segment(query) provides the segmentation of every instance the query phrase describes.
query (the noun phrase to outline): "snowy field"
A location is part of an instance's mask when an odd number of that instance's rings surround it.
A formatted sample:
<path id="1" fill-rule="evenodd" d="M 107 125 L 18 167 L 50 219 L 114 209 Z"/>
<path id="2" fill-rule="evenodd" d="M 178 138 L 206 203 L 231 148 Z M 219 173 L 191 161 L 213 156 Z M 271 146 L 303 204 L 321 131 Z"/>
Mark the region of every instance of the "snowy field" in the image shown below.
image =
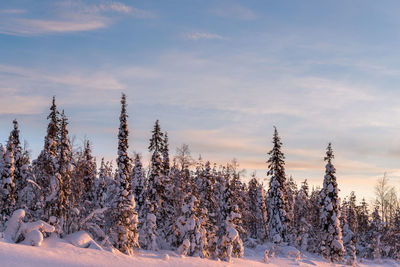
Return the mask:
<path id="1" fill-rule="evenodd" d="M 226 262 L 192 257 L 183 257 L 172 251 L 164 251 L 154 252 L 142 250 L 137 251 L 135 255 L 131 257 L 125 255 L 117 251 L 110 252 L 103 250 L 77 247 L 66 241 L 58 238 L 51 237 L 45 239 L 41 247 L 36 247 L 20 244 L 14 244 L 0 241 L 0 267 L 7 267 L 25 266 L 34 267 L 78 267 L 87 266 L 100 267 L 105 266 L 122 267 L 127 266 L 164 267 L 183 266 L 187 267 L 204 266 L 229 266 L 233 267 L 240 266 L 275 266 L 279 267 L 290 266 L 344 266 L 339 264 L 333 264 L 329 263 L 317 256 L 309 254 L 301 255 L 299 259 L 296 254 L 296 249 L 290 247 L 286 247 L 276 252 L 275 256 L 269 259 L 267 263 L 263 263 L 264 251 L 270 246 L 269 245 L 259 246 L 254 249 L 246 249 L 244 258 L 240 259 L 233 259 L 231 263 Z M 361 263 L 357 266 L 400 266 L 399 264 L 391 260 L 384 260 L 380 263 L 373 263 L 369 261 Z M 87 240 L 69 240 L 73 242 L 82 242 L 83 245 Z"/>

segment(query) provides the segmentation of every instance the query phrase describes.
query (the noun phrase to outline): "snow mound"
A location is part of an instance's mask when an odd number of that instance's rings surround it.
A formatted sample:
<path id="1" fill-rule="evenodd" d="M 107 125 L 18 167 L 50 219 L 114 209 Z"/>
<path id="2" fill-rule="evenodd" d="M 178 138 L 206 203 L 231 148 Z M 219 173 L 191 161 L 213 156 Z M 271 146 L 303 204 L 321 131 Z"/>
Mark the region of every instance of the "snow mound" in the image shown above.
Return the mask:
<path id="1" fill-rule="evenodd" d="M 100 250 L 103 250 L 101 246 L 97 244 L 87 232 L 83 231 L 79 231 L 79 232 L 74 233 L 66 236 L 64 239 L 73 245 L 80 248 L 88 248 Z"/>
<path id="2" fill-rule="evenodd" d="M 17 243 L 22 241 L 23 244 L 35 246 L 41 246 L 43 240 L 43 236 L 42 232 L 50 233 L 55 231 L 54 226 L 48 224 L 40 220 L 38 221 L 25 223 L 21 220 L 25 217 L 25 211 L 22 209 L 20 209 L 15 211 L 10 219 L 7 224 L 7 227 L 4 233 L 4 238 L 9 242 L 13 243 Z"/>

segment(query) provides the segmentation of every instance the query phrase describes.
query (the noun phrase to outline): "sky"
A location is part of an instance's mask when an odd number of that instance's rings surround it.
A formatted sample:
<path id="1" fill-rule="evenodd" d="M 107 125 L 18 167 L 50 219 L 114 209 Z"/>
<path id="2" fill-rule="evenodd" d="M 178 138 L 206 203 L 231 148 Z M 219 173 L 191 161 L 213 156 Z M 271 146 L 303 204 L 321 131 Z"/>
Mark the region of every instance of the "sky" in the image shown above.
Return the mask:
<path id="1" fill-rule="evenodd" d="M 131 152 L 141 153 L 146 162 L 148 158 L 147 145 L 155 120 L 159 118 L 162 129 L 169 133 L 171 153 L 183 143 L 189 144 L 194 158 L 201 154 L 203 159 L 222 164 L 236 158 L 249 175 L 255 170 L 261 182 L 266 178 L 268 152 L 272 147 L 273 126 L 277 127 L 283 143 L 287 174 L 292 175 L 298 184 L 306 178 L 312 186 L 322 185 L 325 168 L 323 159 L 328 142 L 332 142 L 339 185 L 343 198 L 352 191 L 372 202 L 376 180 L 386 172 L 391 184 L 400 189 L 400 22 L 398 1 L 322 1 L 318 0 L 268 1 L 187 0 L 151 1 L 72 0 L 68 1 L 5 0 L 0 3 L 0 142 L 6 142 L 15 117 L 19 121 L 22 138 L 27 141 L 34 157 L 42 150 L 51 99 L 55 94 L 58 108 L 64 110 L 69 119 L 69 129 L 75 145 L 80 145 L 85 138 L 92 140 L 94 156 L 113 160 L 116 156 L 120 93 L 127 94 Z"/>

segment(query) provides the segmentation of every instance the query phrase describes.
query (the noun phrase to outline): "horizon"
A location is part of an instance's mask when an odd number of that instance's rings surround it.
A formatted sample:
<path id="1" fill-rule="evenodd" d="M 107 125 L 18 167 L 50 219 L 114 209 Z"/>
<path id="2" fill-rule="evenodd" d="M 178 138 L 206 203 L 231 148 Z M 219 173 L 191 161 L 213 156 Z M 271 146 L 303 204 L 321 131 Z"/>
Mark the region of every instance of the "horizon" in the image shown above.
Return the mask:
<path id="1" fill-rule="evenodd" d="M 364 196 L 369 203 L 373 198 L 375 181 L 387 172 L 390 183 L 399 189 L 400 183 L 400 109 L 398 105 L 399 57 L 395 52 L 399 42 L 397 11 L 400 5 L 393 0 L 386 3 L 337 1 L 330 3 L 293 1 L 289 4 L 270 1 L 203 1 L 163 3 L 152 1 L 40 1 L 26 0 L 17 2 L 0 2 L 0 89 L 0 123 L 2 144 L 8 137 L 14 117 L 18 120 L 23 140 L 29 141 L 33 160 L 42 150 L 51 98 L 55 94 L 58 110 L 64 109 L 69 120 L 69 132 L 81 143 L 85 136 L 92 142 L 94 156 L 111 160 L 116 158 L 120 93 L 127 93 L 130 151 L 141 153 L 147 166 L 147 147 L 154 121 L 159 118 L 162 130 L 169 133 L 171 155 L 183 143 L 189 144 L 194 160 L 201 154 L 203 159 L 223 165 L 235 157 L 248 176 L 256 169 L 258 178 L 266 178 L 268 152 L 272 146 L 273 125 L 277 126 L 286 158 L 286 174 L 293 177 L 298 185 L 306 178 L 310 185 L 322 185 L 325 169 L 324 157 L 326 146 L 332 141 L 338 181 L 342 199 L 354 190 L 359 201 Z"/>

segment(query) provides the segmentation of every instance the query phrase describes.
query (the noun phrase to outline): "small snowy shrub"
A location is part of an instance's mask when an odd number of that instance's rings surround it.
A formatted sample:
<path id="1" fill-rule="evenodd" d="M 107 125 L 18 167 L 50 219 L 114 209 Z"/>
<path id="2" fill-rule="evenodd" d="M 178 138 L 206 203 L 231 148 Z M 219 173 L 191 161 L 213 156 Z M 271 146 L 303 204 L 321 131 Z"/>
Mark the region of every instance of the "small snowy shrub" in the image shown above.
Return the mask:
<path id="1" fill-rule="evenodd" d="M 54 226 L 48 224 L 40 220 L 35 222 L 31 222 L 25 223 L 21 220 L 25 217 L 25 210 L 20 209 L 15 211 L 10 219 L 7 224 L 7 227 L 4 233 L 5 239 L 10 242 L 17 243 L 23 241 L 24 244 L 28 244 L 34 246 L 40 246 L 43 240 L 43 231 L 48 233 L 56 231 L 55 230 Z"/>

